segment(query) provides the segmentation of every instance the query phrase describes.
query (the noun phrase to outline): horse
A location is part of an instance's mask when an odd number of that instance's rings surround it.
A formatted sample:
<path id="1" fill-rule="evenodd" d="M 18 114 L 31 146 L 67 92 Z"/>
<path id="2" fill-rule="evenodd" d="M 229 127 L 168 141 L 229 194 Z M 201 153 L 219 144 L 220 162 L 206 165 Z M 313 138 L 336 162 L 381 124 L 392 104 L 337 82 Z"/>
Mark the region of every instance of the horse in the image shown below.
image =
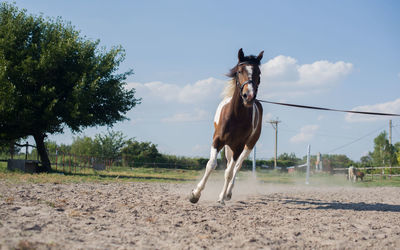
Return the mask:
<path id="1" fill-rule="evenodd" d="M 360 178 L 362 182 L 365 174 L 352 166 L 351 165 L 348 169 L 348 180 L 353 181 L 351 182 L 355 182 Z"/>
<path id="2" fill-rule="evenodd" d="M 356 178 L 356 182 L 357 181 L 359 177 L 361 180 L 362 182 L 365 174 L 363 173 L 365 172 L 362 172 L 356 169 L 355 174 Z"/>
<path id="3" fill-rule="evenodd" d="M 218 202 L 223 204 L 232 197 L 232 191 L 237 173 L 240 169 L 243 162 L 249 155 L 259 138 L 261 133 L 263 108 L 259 101 L 256 98 L 260 81 L 260 64 L 264 51 L 261 51 L 258 56 L 250 55 L 245 57 L 242 47 L 238 52 L 238 62 L 230 71 L 227 76 L 231 78 L 224 92 L 225 96 L 218 106 L 214 118 L 214 131 L 209 161 L 206 166 L 205 173 L 195 189 L 191 191 L 189 199 L 191 203 L 197 203 L 199 199 L 211 172 L 217 165 L 217 154 L 224 146 L 227 164 L 224 177 L 225 177 L 223 188 L 219 196 Z"/>
<path id="4" fill-rule="evenodd" d="M 348 172 L 347 179 L 350 181 L 354 181 L 355 177 L 354 168 L 355 167 L 351 166 L 348 168 Z"/>

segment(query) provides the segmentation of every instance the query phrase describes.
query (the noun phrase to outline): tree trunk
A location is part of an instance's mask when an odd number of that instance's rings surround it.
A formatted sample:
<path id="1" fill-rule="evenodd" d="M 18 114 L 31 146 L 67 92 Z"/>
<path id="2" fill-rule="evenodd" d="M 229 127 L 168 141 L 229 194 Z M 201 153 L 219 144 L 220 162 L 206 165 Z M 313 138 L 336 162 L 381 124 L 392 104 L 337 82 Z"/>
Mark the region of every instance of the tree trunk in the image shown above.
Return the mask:
<path id="1" fill-rule="evenodd" d="M 42 166 L 41 170 L 45 172 L 50 172 L 51 170 L 51 166 L 50 162 L 46 149 L 44 142 L 45 134 L 35 134 L 34 137 L 36 144 L 37 150 L 41 160 Z"/>
<path id="2" fill-rule="evenodd" d="M 15 152 L 15 140 L 10 140 L 9 147 L 10 158 L 13 159 Z"/>

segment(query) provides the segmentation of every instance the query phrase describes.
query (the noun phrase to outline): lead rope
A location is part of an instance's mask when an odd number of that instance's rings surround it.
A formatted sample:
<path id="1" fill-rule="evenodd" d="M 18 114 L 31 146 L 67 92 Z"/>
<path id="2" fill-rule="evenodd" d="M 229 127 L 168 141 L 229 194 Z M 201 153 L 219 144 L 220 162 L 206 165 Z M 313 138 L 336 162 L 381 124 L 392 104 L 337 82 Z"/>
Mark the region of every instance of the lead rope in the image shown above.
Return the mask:
<path id="1" fill-rule="evenodd" d="M 369 115 L 388 116 L 396 116 L 400 117 L 400 114 L 385 113 L 377 112 L 358 111 L 350 110 L 345 110 L 335 109 L 320 107 L 303 105 L 293 104 L 287 103 L 275 102 L 263 100 L 256 99 L 260 102 L 261 102 L 278 105 L 293 107 L 307 109 L 321 110 L 326 111 L 341 112 L 358 114 Z"/>

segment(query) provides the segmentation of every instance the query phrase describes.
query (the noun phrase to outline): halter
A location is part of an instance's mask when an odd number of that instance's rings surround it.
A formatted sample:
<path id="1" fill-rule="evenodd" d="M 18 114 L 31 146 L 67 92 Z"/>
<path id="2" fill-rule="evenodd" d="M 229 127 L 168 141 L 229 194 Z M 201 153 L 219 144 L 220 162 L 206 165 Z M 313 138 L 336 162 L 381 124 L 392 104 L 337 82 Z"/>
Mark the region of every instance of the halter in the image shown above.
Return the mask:
<path id="1" fill-rule="evenodd" d="M 240 83 L 237 76 L 235 77 L 236 81 L 236 85 L 240 88 L 240 95 L 243 99 L 242 91 L 244 87 L 246 84 L 250 84 L 251 83 L 254 87 L 254 83 L 253 80 L 249 80 L 244 82 L 245 83 L 240 84 Z M 238 63 L 237 66 L 239 66 L 245 64 L 251 64 L 249 65 L 255 64 L 247 61 L 244 62 Z"/>

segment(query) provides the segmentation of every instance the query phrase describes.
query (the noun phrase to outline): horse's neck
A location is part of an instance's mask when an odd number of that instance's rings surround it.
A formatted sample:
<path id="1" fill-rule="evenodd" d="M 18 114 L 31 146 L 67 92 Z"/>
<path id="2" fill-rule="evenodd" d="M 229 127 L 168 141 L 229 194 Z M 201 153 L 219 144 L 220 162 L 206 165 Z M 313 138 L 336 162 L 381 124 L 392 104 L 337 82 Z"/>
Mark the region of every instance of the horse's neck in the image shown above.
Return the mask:
<path id="1" fill-rule="evenodd" d="M 235 118 L 246 119 L 246 118 L 250 118 L 251 119 L 252 112 L 252 108 L 246 108 L 243 103 L 243 101 L 241 97 L 237 88 L 236 88 L 232 97 L 231 106 L 232 104 L 232 111 Z"/>

